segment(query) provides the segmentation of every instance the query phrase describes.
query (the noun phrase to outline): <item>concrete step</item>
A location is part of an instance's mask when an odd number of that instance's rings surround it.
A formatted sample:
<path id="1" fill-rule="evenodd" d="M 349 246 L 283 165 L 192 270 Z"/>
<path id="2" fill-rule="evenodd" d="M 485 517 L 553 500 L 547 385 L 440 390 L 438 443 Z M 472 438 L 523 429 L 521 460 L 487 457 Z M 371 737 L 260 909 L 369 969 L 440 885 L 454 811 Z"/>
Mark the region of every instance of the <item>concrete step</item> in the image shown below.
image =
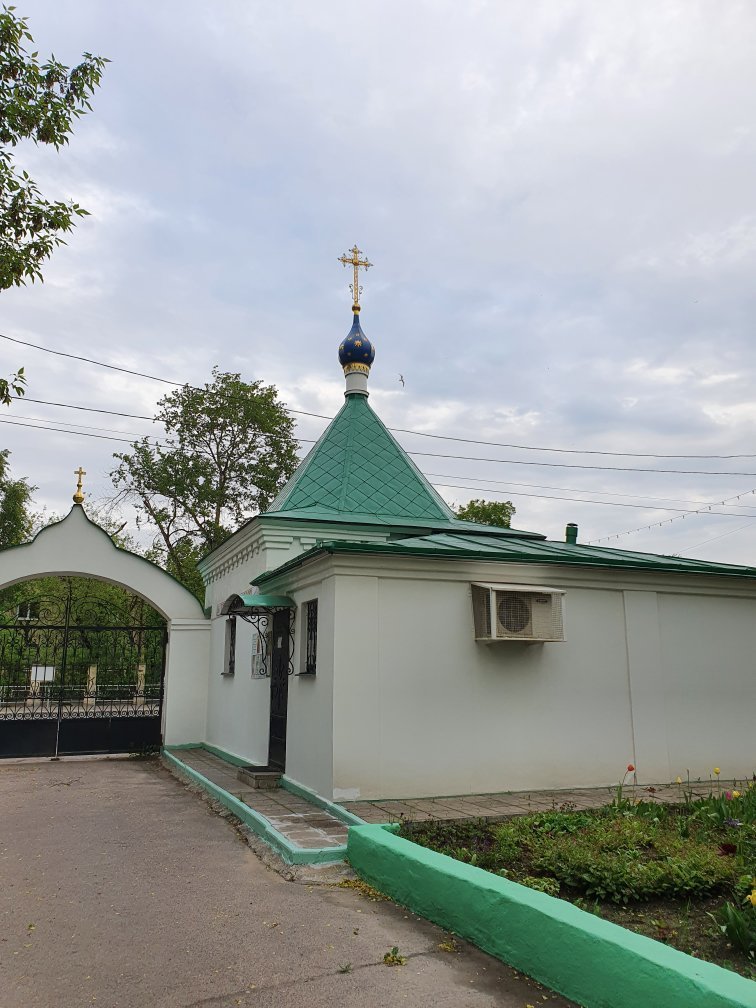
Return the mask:
<path id="1" fill-rule="evenodd" d="M 237 776 L 239 780 L 256 789 L 263 789 L 270 790 L 279 788 L 280 784 L 281 772 L 265 767 L 260 767 L 250 766 L 239 769 Z"/>

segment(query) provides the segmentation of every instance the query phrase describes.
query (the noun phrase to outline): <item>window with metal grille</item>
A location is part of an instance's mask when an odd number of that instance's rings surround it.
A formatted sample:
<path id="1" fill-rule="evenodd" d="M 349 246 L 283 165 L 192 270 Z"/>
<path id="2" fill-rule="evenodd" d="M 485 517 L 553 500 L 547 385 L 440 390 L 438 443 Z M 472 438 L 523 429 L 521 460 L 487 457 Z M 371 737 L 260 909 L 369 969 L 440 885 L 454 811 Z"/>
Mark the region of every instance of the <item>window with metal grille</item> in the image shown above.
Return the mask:
<path id="1" fill-rule="evenodd" d="M 225 623 L 225 649 L 223 674 L 233 676 L 235 672 L 235 656 L 236 634 L 236 621 L 233 616 L 229 616 Z"/>
<path id="2" fill-rule="evenodd" d="M 317 625 L 318 603 L 317 599 L 308 601 L 305 605 L 306 616 L 305 625 L 306 632 L 305 651 L 305 656 L 303 674 L 314 675 L 316 671 L 317 641 Z"/>

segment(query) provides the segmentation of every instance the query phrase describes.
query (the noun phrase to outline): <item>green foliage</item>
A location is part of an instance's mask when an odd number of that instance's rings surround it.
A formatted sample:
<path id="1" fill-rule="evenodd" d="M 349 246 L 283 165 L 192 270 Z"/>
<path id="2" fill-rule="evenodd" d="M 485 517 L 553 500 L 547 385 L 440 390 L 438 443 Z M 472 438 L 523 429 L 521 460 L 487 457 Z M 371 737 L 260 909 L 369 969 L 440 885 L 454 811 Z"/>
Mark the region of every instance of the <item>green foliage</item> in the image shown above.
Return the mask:
<path id="1" fill-rule="evenodd" d="M 570 813 L 553 811 L 515 818 L 499 824 L 409 824 L 402 828 L 411 839 L 451 856 L 532 886 L 527 879 L 544 878 L 581 896 L 603 899 L 622 904 L 654 897 L 701 895 L 734 886 L 738 873 L 738 860 L 721 855 L 719 833 L 713 834 L 713 824 L 694 822 L 688 837 L 682 837 L 677 827 L 677 816 L 652 803 L 640 803 L 631 812 L 616 808 Z"/>
<path id="2" fill-rule="evenodd" d="M 660 830 L 653 824 L 635 817 L 597 817 L 590 828 L 575 834 L 541 834 L 536 849 L 531 850 L 530 864 L 536 873 L 552 876 L 565 885 L 587 895 L 622 903 L 658 896 L 701 894 L 720 888 L 732 879 L 732 866 L 709 844 L 680 837 Z"/>
<path id="3" fill-rule="evenodd" d="M 749 900 L 742 908 L 727 902 L 716 914 L 711 915 L 720 930 L 728 939 L 731 943 L 752 959 L 756 958 L 756 909 Z"/>
<path id="4" fill-rule="evenodd" d="M 25 170 L 17 170 L 10 150 L 25 140 L 58 148 L 68 143 L 75 121 L 91 108 L 89 99 L 100 82 L 106 59 L 85 53 L 79 65 L 69 68 L 52 57 L 40 63 L 37 52 L 28 52 L 25 44 L 34 42 L 26 18 L 17 16 L 13 7 L 4 7 L 0 13 L 0 145 L 0 255 L 0 290 L 42 278 L 41 267 L 56 246 L 63 243 L 62 234 L 72 230 L 76 218 L 86 215 L 87 211 L 74 202 L 49 201 L 43 197 L 34 181 Z"/>
<path id="5" fill-rule="evenodd" d="M 239 374 L 221 373 L 214 367 L 211 382 L 199 389 L 186 385 L 160 399 L 157 419 L 165 424 L 166 437 L 161 446 L 146 438 L 132 444 L 130 452 L 114 455 L 120 464 L 111 474 L 120 497 L 133 503 L 139 513 L 138 521 L 156 531 L 151 555 L 201 599 L 204 591 L 195 565 L 202 554 L 218 546 L 252 513 L 266 508 L 297 466 L 296 442 L 293 437 L 293 422 L 279 400 L 275 386 L 244 382 Z"/>
<path id="6" fill-rule="evenodd" d="M 20 367 L 17 373 L 8 378 L 4 378 L 0 377 L 0 404 L 5 405 L 10 405 L 14 397 L 19 397 L 25 395 L 25 388 L 26 380 L 23 367 Z"/>
<path id="7" fill-rule="evenodd" d="M 555 897 L 559 897 L 561 886 L 558 880 L 547 876 L 539 877 L 525 875 L 518 880 L 521 884 Z"/>
<path id="8" fill-rule="evenodd" d="M 400 954 L 398 947 L 394 946 L 387 952 L 383 955 L 383 962 L 388 966 L 400 966 L 406 964 L 408 960 L 406 956 Z"/>
<path id="9" fill-rule="evenodd" d="M 493 501 L 481 499 L 472 499 L 466 505 L 455 508 L 457 517 L 463 520 L 494 526 L 510 527 L 511 519 L 516 510 L 511 501 Z"/>
<path id="10" fill-rule="evenodd" d="M 32 493 L 36 488 L 29 485 L 25 479 L 12 479 L 10 472 L 9 459 L 10 453 L 8 449 L 0 451 L 0 550 L 26 541 L 32 533 L 33 517 L 30 508 Z"/>

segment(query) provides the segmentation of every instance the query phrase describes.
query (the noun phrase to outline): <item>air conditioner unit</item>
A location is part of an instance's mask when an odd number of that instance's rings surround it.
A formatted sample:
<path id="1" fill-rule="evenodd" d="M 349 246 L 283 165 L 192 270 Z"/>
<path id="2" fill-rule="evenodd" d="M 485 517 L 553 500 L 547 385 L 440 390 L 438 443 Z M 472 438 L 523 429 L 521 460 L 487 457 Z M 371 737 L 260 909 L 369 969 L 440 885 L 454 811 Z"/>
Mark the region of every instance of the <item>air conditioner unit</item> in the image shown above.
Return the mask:
<path id="1" fill-rule="evenodd" d="M 564 641 L 563 616 L 563 590 L 541 586 L 475 583 L 471 585 L 472 593 L 475 640 L 483 642 L 492 642 L 506 640 L 517 640 L 529 642 Z"/>

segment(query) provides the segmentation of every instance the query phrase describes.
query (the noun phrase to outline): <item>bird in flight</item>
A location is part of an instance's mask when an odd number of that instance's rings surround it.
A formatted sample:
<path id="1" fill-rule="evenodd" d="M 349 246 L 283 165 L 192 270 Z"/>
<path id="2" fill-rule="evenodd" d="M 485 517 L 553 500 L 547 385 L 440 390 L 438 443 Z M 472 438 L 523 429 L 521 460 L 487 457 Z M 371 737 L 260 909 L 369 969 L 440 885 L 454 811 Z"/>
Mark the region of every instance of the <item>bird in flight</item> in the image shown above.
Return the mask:
<path id="1" fill-rule="evenodd" d="M 403 387 L 405 386 L 405 380 L 402 374 L 399 374 L 399 379 Z"/>

